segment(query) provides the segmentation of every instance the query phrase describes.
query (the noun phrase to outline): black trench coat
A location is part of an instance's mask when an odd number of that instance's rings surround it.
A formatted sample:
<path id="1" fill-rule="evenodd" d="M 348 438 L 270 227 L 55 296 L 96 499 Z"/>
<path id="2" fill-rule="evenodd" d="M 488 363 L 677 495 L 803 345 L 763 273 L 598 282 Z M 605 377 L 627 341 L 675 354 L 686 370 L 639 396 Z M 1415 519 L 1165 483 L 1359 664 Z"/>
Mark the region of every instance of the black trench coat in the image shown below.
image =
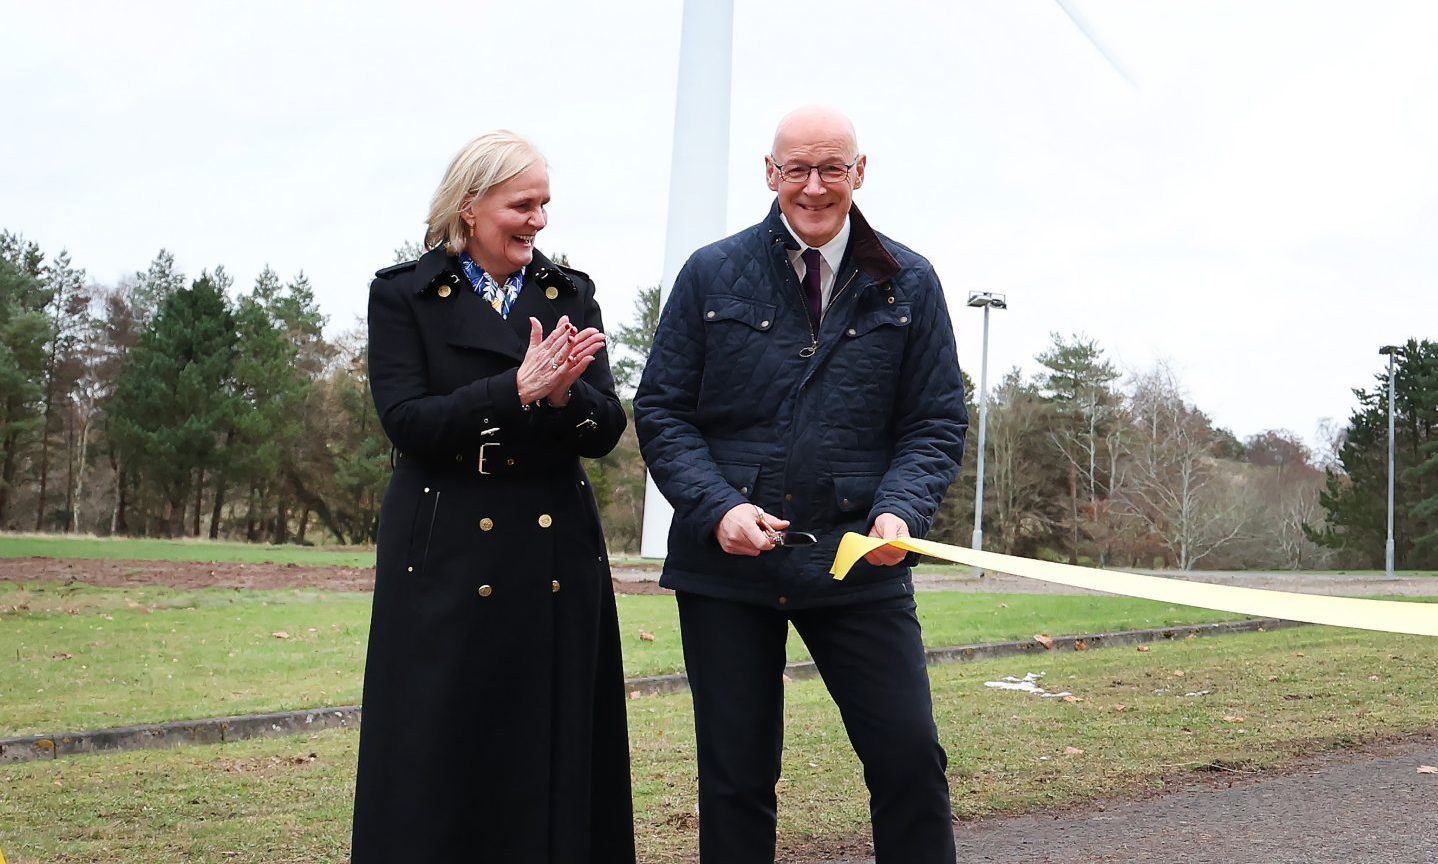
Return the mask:
<path id="1" fill-rule="evenodd" d="M 554 265 L 537 252 L 507 321 L 474 293 L 455 259 L 440 248 L 413 262 L 379 271 L 371 289 L 369 311 L 370 385 L 383 427 L 396 449 L 395 471 L 381 508 L 373 614 L 365 676 L 352 850 L 352 864 L 491 862 L 495 864 L 609 864 L 634 860 L 625 700 L 614 598 L 598 511 L 578 457 L 600 457 L 614 447 L 626 423 L 604 352 L 594 359 L 563 409 L 520 407 L 514 375 L 527 346 L 529 317 L 539 318 L 547 335 L 565 313 L 577 327 L 602 327 L 593 284 L 583 273 Z"/>

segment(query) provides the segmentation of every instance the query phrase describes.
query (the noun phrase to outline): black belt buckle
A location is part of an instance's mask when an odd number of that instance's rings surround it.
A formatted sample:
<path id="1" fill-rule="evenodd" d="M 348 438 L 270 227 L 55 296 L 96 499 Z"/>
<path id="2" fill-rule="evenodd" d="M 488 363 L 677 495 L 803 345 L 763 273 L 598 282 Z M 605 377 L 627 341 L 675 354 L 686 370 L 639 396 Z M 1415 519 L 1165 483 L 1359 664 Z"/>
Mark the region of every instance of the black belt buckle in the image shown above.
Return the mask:
<path id="1" fill-rule="evenodd" d="M 819 539 L 813 533 L 801 531 L 787 530 L 774 532 L 773 541 L 776 546 L 783 546 L 790 547 L 816 545 Z"/>

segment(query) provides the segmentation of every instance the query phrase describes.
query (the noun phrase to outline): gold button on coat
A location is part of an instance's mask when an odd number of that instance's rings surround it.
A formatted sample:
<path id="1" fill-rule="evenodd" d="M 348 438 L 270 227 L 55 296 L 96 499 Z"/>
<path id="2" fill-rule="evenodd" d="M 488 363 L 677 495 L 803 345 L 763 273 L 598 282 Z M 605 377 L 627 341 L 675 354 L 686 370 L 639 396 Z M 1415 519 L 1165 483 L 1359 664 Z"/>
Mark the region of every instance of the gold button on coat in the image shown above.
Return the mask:
<path id="1" fill-rule="evenodd" d="M 493 520 L 488 517 L 484 517 L 479 522 L 480 529 L 487 532 L 491 530 L 494 526 Z"/>
<path id="2" fill-rule="evenodd" d="M 436 292 L 440 298 L 445 298 L 449 297 L 451 293 L 451 289 L 449 285 L 440 285 Z"/>
<path id="3" fill-rule="evenodd" d="M 559 292 L 557 288 L 550 286 L 545 289 L 545 295 L 547 299 L 554 300 L 558 298 Z"/>
<path id="4" fill-rule="evenodd" d="M 552 517 L 548 514 L 541 514 L 538 518 L 538 523 L 541 528 L 549 528 L 553 523 Z"/>
<path id="5" fill-rule="evenodd" d="M 491 585 L 486 584 L 480 586 L 477 593 L 480 597 L 485 598 L 491 596 L 493 590 Z"/>
<path id="6" fill-rule="evenodd" d="M 551 584 L 552 593 L 558 593 L 560 590 L 560 581 L 554 580 Z"/>

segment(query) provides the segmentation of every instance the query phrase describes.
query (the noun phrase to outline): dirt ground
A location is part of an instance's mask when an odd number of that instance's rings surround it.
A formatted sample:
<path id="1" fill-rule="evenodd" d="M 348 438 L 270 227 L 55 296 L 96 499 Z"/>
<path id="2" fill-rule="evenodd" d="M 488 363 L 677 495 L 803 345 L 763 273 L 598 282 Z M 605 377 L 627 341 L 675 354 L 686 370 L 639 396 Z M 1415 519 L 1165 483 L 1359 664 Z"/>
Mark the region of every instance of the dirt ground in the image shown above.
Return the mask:
<path id="1" fill-rule="evenodd" d="M 53 581 L 76 581 L 100 587 L 163 586 L 183 590 L 206 588 L 281 589 L 301 588 L 335 591 L 369 592 L 374 588 L 374 568 L 266 564 L 170 562 L 158 561 L 28 558 L 0 559 L 0 582 Z M 669 593 L 657 585 L 658 569 L 630 568 L 615 573 L 616 592 L 628 594 L 652 594 Z"/>
<path id="2" fill-rule="evenodd" d="M 160 585 L 185 590 L 209 587 L 264 589 L 308 588 L 322 590 L 365 592 L 373 589 L 373 568 L 263 564 L 33 558 L 0 559 L 0 581 L 78 581 L 103 587 Z M 1342 596 L 1398 595 L 1403 596 L 1438 596 L 1438 578 L 1364 576 L 1344 574 L 1293 572 L 1225 572 L 1203 571 L 1184 573 L 1169 571 L 1154 574 L 1229 585 Z M 969 592 L 1057 594 L 1090 594 L 1097 593 L 1005 574 L 991 573 L 979 577 L 920 571 L 915 578 L 916 589 Z M 657 585 L 660 568 L 656 565 L 616 567 L 612 573 L 617 594 L 669 594 Z"/>

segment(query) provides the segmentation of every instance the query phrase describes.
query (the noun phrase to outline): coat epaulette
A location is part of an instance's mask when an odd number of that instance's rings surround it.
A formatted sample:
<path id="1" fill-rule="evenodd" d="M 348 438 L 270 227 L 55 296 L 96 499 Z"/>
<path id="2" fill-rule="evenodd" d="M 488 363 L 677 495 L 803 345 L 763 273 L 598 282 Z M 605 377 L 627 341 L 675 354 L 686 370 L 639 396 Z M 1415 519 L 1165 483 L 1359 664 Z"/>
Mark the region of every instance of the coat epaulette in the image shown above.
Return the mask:
<path id="1" fill-rule="evenodd" d="M 561 270 L 578 277 L 583 281 L 593 281 L 591 277 L 586 272 L 561 264 L 554 265 Z"/>
<path id="2" fill-rule="evenodd" d="M 402 273 L 410 271 L 416 268 L 418 261 L 414 260 L 390 266 L 376 271 L 375 278 L 386 279 L 391 278 Z"/>
<path id="3" fill-rule="evenodd" d="M 590 280 L 586 273 L 552 262 L 541 266 L 534 271 L 533 275 L 537 284 L 543 286 L 563 289 L 567 291 L 577 291 L 580 285 Z"/>

